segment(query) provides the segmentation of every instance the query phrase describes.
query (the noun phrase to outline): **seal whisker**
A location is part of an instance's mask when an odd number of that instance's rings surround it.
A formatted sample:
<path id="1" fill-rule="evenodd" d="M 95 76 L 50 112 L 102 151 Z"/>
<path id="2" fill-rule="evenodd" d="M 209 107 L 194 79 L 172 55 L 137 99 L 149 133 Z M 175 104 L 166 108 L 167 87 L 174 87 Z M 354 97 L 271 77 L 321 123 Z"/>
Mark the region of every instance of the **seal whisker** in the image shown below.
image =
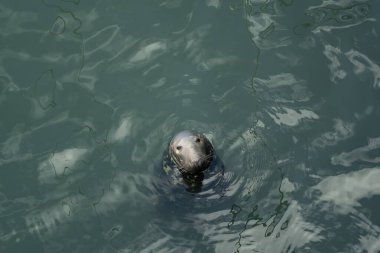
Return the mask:
<path id="1" fill-rule="evenodd" d="M 206 155 L 200 158 L 202 162 L 203 161 L 208 160 L 208 159 L 213 158 L 213 154 L 209 154 L 207 155 Z"/>

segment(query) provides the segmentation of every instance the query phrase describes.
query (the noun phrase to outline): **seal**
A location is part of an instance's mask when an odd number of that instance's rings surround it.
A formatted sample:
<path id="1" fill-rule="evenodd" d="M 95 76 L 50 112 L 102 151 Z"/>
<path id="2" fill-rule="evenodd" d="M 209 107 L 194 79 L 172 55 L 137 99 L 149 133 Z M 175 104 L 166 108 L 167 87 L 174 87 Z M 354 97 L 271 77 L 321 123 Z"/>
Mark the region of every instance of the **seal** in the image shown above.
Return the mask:
<path id="1" fill-rule="evenodd" d="M 202 134 L 194 131 L 186 130 L 180 132 L 174 136 L 170 142 L 169 147 L 169 155 L 171 159 L 175 164 L 179 170 L 183 175 L 192 176 L 192 178 L 196 177 L 209 167 L 214 158 L 214 149 L 210 141 Z"/>

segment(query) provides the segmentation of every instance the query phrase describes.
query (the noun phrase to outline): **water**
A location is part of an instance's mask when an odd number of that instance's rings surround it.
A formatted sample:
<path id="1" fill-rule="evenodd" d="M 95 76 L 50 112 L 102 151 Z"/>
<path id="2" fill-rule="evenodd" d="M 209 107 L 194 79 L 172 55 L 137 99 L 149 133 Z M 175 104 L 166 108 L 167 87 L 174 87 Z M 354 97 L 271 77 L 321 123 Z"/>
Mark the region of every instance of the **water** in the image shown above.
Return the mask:
<path id="1" fill-rule="evenodd" d="M 221 1 L 217 0 L 195 1 L 176 0 L 158 1 L 136 1 L 24 0 L 26 1 L 0 1 L 0 253 L 29 252 L 339 252 L 380 252 L 379 182 L 380 178 L 380 100 L 379 1 L 369 0 L 312 1 L 274 0 Z M 192 193 L 163 171 L 163 157 L 170 138 L 182 129 L 194 129 L 205 133 L 212 141 L 225 170 L 222 179 L 206 178 L 200 193 Z"/>

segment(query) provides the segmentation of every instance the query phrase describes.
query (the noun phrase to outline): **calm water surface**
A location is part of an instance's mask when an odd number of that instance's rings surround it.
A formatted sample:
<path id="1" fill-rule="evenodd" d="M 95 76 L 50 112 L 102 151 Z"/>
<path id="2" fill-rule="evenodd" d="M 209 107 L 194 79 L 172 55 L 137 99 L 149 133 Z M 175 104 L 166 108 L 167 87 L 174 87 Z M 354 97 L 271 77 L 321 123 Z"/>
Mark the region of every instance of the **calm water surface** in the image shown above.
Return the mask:
<path id="1" fill-rule="evenodd" d="M 243 1 L 201 0 L 124 1 L 36 0 L 10 1 L 0 0 L 0 253 L 76 252 L 81 253 L 182 252 L 380 252 L 380 39 L 380 2 L 376 0 L 247 0 Z M 201 192 L 189 193 L 179 179 L 165 173 L 163 161 L 168 142 L 175 133 L 184 129 L 198 130 L 209 136 L 225 169 L 223 177 L 206 176 Z"/>

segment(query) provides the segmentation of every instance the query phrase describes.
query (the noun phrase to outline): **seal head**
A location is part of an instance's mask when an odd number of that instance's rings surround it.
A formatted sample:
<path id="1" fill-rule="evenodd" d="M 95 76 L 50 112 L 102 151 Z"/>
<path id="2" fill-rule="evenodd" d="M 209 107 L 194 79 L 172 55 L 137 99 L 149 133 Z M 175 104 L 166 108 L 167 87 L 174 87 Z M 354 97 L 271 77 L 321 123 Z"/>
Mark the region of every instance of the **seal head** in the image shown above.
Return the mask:
<path id="1" fill-rule="evenodd" d="M 211 143 L 203 134 L 192 131 L 187 130 L 180 132 L 174 136 L 169 145 L 169 155 L 172 160 L 183 174 L 198 174 L 205 170 L 209 167 L 211 163 L 214 158 L 214 152 L 213 147 Z"/>

